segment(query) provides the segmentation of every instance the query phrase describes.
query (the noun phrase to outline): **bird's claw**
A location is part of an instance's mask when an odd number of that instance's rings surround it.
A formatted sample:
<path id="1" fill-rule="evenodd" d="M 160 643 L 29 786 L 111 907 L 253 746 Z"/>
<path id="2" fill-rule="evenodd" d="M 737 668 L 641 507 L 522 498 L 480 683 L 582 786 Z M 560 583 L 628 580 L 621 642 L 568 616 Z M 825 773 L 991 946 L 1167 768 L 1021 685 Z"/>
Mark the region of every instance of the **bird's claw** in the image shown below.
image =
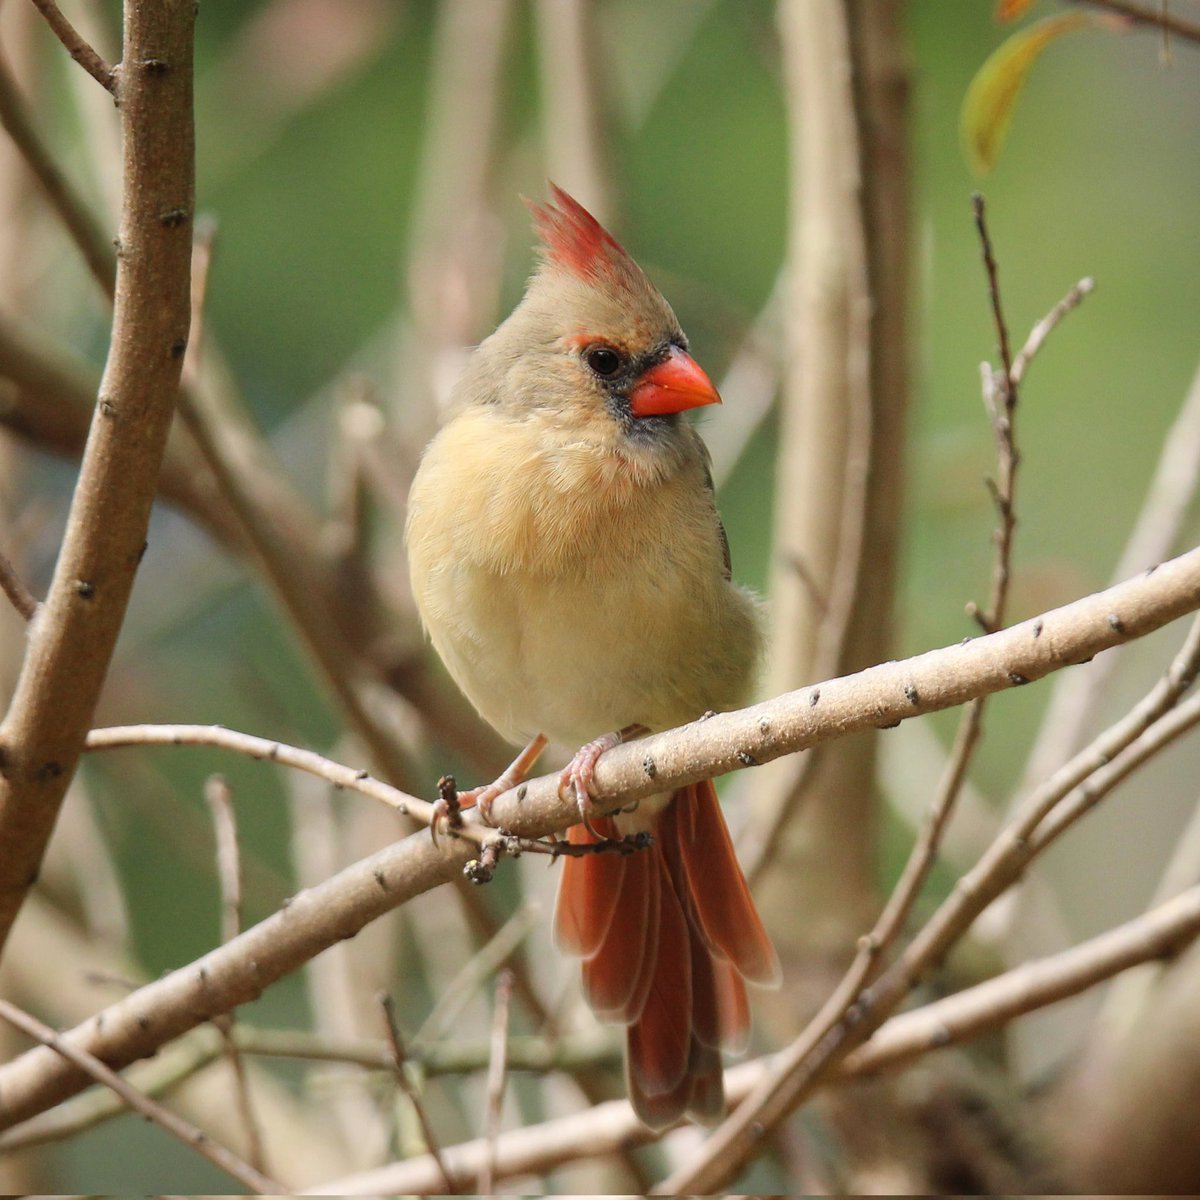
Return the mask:
<path id="1" fill-rule="evenodd" d="M 438 782 L 439 799 L 434 804 L 434 814 L 430 825 L 432 839 L 436 845 L 439 825 L 444 821 L 449 830 L 455 830 L 462 825 L 461 809 L 468 807 L 476 807 L 482 822 L 490 827 L 497 827 L 492 812 L 493 801 L 500 795 L 521 782 L 546 745 L 546 738 L 538 733 L 496 781 L 459 793 L 453 775 L 443 776 Z"/>
<path id="2" fill-rule="evenodd" d="M 560 774 L 559 783 L 559 795 L 573 797 L 579 811 L 581 823 L 590 835 L 599 842 L 607 839 L 594 828 L 591 818 L 594 807 L 590 792 L 598 760 L 607 750 L 645 732 L 645 727 L 638 725 L 630 725 L 621 730 L 605 734 L 581 747 Z"/>

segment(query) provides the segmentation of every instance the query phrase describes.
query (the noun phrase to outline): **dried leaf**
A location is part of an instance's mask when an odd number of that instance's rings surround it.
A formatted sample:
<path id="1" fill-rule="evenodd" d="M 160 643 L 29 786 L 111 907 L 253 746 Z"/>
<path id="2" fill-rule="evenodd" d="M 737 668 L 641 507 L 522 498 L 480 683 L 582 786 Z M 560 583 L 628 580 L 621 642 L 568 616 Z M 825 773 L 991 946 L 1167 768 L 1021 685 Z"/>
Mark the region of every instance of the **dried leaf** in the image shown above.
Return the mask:
<path id="1" fill-rule="evenodd" d="M 1049 43 L 1065 33 L 1100 23 L 1091 13 L 1072 11 L 1045 19 L 1013 34 L 983 63 L 968 88 L 961 111 L 960 126 L 967 157 L 978 172 L 984 173 L 994 165 L 1010 123 L 1015 104 L 1033 63 Z"/>

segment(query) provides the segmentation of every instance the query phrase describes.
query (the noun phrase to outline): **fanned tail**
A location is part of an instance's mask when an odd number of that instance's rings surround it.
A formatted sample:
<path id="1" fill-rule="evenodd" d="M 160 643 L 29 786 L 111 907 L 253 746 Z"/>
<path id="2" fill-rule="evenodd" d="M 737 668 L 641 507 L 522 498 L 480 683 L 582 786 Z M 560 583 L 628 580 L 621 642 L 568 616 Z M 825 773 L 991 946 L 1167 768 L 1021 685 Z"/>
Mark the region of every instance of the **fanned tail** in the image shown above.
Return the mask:
<path id="1" fill-rule="evenodd" d="M 770 985 L 779 980 L 779 963 L 750 895 L 710 780 L 676 790 L 670 803 L 654 818 L 652 847 L 629 855 L 604 854 L 565 859 L 555 915 L 555 938 L 560 949 L 583 959 L 583 992 L 598 1018 L 627 1025 L 626 1073 L 630 1099 L 641 1120 L 655 1129 L 670 1125 L 686 1113 L 707 1124 L 720 1120 L 725 1108 L 720 1049 L 744 1050 L 751 1023 L 744 979 Z M 611 817 L 592 822 L 602 837 L 619 837 L 618 825 Z M 581 845 L 595 840 L 581 825 L 570 830 L 569 841 Z"/>

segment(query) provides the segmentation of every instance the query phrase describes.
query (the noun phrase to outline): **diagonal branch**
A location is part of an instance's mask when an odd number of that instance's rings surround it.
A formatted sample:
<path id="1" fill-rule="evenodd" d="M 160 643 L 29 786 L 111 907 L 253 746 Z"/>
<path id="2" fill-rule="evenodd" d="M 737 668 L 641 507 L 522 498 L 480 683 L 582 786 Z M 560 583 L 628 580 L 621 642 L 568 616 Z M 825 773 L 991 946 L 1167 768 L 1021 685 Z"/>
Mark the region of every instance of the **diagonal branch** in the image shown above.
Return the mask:
<path id="1" fill-rule="evenodd" d="M 37 873 L 103 684 L 142 554 L 187 341 L 193 192 L 192 39 L 195 5 L 189 0 L 129 0 L 125 15 L 125 63 L 119 86 L 124 147 L 121 246 L 111 347 L 56 569 L 45 603 L 34 621 L 16 690 L 0 730 L 0 898 L 0 948 Z"/>
<path id="2" fill-rule="evenodd" d="M 39 608 L 39 604 L 7 557 L 0 553 L 0 589 L 8 598 L 19 615 L 28 621 L 32 619 Z"/>
<path id="3" fill-rule="evenodd" d="M 54 1030 L 5 1000 L 0 999 L 0 1018 L 56 1052 L 120 1096 L 128 1106 L 161 1127 L 252 1191 L 261 1194 L 281 1194 L 281 1186 L 215 1142 L 203 1132 L 138 1091 L 103 1063 L 77 1048 L 64 1045 Z"/>
<path id="4" fill-rule="evenodd" d="M 866 728 L 892 725 L 909 717 L 963 703 L 974 696 L 1018 686 L 1155 629 L 1200 606 L 1200 548 L 1132 580 L 994 634 L 893 662 L 614 748 L 597 763 L 594 797 L 601 813 L 655 792 L 759 763 Z M 470 840 L 443 838 L 436 846 L 426 832 L 392 844 L 295 897 L 278 912 L 197 961 L 143 987 L 63 1036 L 119 1069 L 212 1017 L 257 997 L 269 985 L 341 939 L 351 937 L 378 916 L 459 875 L 476 848 Z M 34 1050 L 0 1068 L 0 1129 L 16 1123 L 79 1091 L 87 1080 L 49 1051 Z M 557 774 L 520 784 L 495 800 L 492 814 L 505 829 L 522 836 L 540 836 L 578 821 L 574 801 L 558 796 Z M 479 822 L 473 810 L 463 816 L 466 825 Z"/>
<path id="5" fill-rule="evenodd" d="M 35 6 L 41 12 L 47 23 L 73 59 L 119 101 L 122 97 L 119 88 L 117 73 L 79 33 L 61 12 L 54 0 L 32 0 Z"/>
<path id="6" fill-rule="evenodd" d="M 1200 42 L 1200 25 L 1171 14 L 1164 3 L 1157 7 L 1151 8 L 1124 0 L 1075 0 L 1083 2 L 1123 17 L 1135 25 L 1143 25 L 1159 29 L 1165 34 L 1171 34 L 1195 42 Z"/>
<path id="7" fill-rule="evenodd" d="M 115 289 L 116 265 L 110 235 L 102 231 L 93 215 L 59 167 L 38 135 L 6 63 L 0 58 L 0 121 L 37 180 L 83 258 L 88 268 L 107 299 L 112 301 Z"/>

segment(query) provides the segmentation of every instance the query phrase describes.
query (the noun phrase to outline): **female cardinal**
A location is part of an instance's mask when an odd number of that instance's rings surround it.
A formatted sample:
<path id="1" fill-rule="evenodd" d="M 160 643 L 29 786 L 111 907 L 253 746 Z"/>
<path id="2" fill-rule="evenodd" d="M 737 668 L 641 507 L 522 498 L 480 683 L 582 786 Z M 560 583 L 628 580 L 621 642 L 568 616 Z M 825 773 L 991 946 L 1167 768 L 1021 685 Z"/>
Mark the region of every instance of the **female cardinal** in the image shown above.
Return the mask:
<path id="1" fill-rule="evenodd" d="M 575 795 L 584 822 L 568 834 L 576 845 L 649 830 L 651 846 L 635 853 L 565 858 L 555 917 L 556 944 L 582 960 L 583 990 L 597 1016 L 627 1025 L 627 1087 L 636 1112 L 649 1126 L 663 1127 L 687 1112 L 704 1122 L 719 1119 L 725 1107 L 719 1048 L 744 1043 L 750 1025 L 744 980 L 772 984 L 780 969 L 736 859 L 711 781 L 642 800 L 635 810 L 591 820 L 588 787 L 599 753 L 632 733 L 668 728 L 747 701 L 762 643 L 756 598 L 731 582 L 727 540 L 714 503 L 706 446 L 681 412 L 720 400 L 708 377 L 687 352 L 687 342 L 669 305 L 613 237 L 576 200 L 552 185 L 553 204 L 530 205 L 543 246 L 542 260 L 516 310 L 474 351 L 456 393 L 456 414 L 428 446 L 411 489 L 406 533 L 412 584 L 423 621 L 448 670 L 485 720 L 516 744 L 544 733 L 564 745 L 584 745 L 562 775 L 562 786 Z"/>

